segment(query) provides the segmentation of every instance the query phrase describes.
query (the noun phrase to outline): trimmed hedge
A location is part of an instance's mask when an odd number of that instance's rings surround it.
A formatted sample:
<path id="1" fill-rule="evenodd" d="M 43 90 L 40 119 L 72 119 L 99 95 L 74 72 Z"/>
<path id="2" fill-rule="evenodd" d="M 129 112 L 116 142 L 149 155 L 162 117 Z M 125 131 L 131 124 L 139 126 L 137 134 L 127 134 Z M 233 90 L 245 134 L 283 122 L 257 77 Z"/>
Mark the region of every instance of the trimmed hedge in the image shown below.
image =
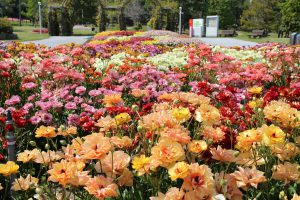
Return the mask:
<path id="1" fill-rule="evenodd" d="M 6 20 L 2 18 L 0 18 L 0 33 L 11 34 L 13 33 L 13 28 L 11 24 Z"/>

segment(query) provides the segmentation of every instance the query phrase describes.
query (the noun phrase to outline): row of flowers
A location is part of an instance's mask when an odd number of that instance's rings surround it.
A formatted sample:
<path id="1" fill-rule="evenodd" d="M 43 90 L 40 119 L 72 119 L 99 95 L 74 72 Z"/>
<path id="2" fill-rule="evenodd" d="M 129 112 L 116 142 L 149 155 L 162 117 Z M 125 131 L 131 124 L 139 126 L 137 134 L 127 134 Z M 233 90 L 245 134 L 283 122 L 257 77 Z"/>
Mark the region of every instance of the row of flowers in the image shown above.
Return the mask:
<path id="1" fill-rule="evenodd" d="M 250 48 L 233 48 L 215 47 L 193 42 L 164 43 L 166 38 L 184 41 L 189 39 L 179 37 L 176 33 L 161 31 L 138 32 L 123 31 L 98 33 L 91 42 L 80 47 L 73 44 L 50 48 L 36 46 L 32 44 L 10 43 L 0 50 L 0 126 L 1 136 L 0 163 L 1 199 L 8 198 L 10 189 L 9 176 L 17 173 L 17 177 L 11 186 L 17 199 L 87 199 L 91 198 L 106 199 L 194 200 L 203 199 L 299 199 L 300 179 L 299 163 L 300 157 L 300 47 L 294 46 L 287 47 L 274 44 L 268 44 Z M 5 125 L 7 110 L 12 112 L 17 140 L 17 163 L 7 161 L 7 142 L 5 138 L 5 132 L 13 128 Z"/>

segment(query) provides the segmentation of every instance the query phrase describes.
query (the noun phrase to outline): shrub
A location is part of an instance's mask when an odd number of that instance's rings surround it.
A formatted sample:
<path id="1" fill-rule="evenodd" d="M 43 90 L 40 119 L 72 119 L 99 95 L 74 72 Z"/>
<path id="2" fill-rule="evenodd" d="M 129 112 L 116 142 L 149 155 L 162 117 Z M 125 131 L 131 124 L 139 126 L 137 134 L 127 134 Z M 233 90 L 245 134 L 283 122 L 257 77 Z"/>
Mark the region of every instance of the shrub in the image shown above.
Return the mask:
<path id="1" fill-rule="evenodd" d="M 6 20 L 2 18 L 2 20 L 0 17 L 0 33 L 11 34 L 13 33 L 13 28 L 11 24 Z"/>

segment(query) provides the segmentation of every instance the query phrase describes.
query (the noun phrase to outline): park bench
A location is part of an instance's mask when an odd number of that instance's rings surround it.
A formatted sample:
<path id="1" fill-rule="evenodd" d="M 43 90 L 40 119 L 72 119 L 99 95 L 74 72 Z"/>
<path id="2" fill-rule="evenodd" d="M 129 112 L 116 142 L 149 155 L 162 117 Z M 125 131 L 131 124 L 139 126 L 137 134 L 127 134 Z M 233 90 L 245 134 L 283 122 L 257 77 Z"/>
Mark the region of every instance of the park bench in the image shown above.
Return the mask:
<path id="1" fill-rule="evenodd" d="M 265 31 L 263 30 L 253 30 L 251 34 L 247 36 L 249 36 L 249 38 L 253 37 L 254 38 L 259 37 L 260 38 L 264 36 L 265 36 Z"/>
<path id="2" fill-rule="evenodd" d="M 224 37 L 228 36 L 233 37 L 237 35 L 236 31 L 234 30 L 221 30 L 221 33 L 220 31 L 219 35 L 221 38 L 223 34 Z"/>

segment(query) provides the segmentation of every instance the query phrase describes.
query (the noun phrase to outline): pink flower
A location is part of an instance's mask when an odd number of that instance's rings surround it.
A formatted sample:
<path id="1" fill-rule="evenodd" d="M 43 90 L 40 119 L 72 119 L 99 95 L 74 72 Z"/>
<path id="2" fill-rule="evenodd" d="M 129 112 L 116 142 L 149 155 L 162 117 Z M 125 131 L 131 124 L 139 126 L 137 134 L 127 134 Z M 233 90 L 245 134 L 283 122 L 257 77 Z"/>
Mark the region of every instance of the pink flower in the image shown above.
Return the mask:
<path id="1" fill-rule="evenodd" d="M 6 100 L 5 103 L 7 105 L 11 105 L 9 106 L 14 105 L 20 103 L 21 99 L 20 96 L 16 95 L 13 95 L 10 99 Z"/>
<path id="2" fill-rule="evenodd" d="M 65 108 L 68 110 L 75 110 L 77 108 L 76 103 L 72 102 L 69 102 L 65 104 Z"/>
<path id="3" fill-rule="evenodd" d="M 80 95 L 85 94 L 83 93 L 87 90 L 86 89 L 84 86 L 80 86 L 76 88 L 75 91 L 76 94 Z"/>
<path id="4" fill-rule="evenodd" d="M 37 84 L 33 83 L 34 82 L 30 82 L 28 83 L 24 83 L 22 86 L 23 88 L 28 90 L 33 89 L 37 87 Z"/>
<path id="5" fill-rule="evenodd" d="M 41 117 L 37 116 L 34 116 L 30 118 L 30 122 L 34 125 L 36 125 L 40 123 L 41 121 Z"/>

